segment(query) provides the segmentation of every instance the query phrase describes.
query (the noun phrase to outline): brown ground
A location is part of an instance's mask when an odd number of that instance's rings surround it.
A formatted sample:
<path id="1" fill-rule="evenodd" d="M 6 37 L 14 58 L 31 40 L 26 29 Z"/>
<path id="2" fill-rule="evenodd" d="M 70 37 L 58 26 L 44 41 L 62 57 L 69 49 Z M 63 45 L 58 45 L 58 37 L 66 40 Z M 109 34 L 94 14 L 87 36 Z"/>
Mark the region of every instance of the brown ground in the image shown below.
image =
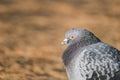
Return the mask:
<path id="1" fill-rule="evenodd" d="M 63 39 L 64 37 L 64 33 L 69 29 L 73 27 L 80 27 L 88 29 L 93 32 L 105 42 L 106 42 L 114 46 L 119 49 L 120 49 L 120 0 L 0 0 L 0 80 L 67 80 L 66 74 L 62 63 L 61 56 L 65 46 L 61 46 L 60 43 Z"/>

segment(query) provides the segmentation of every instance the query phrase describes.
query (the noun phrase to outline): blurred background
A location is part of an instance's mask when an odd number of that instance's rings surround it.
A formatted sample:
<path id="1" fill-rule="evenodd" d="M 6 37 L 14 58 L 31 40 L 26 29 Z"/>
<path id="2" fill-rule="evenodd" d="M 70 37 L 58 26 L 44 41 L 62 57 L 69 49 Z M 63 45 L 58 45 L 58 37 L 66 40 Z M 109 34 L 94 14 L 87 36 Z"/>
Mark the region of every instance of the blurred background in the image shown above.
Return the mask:
<path id="1" fill-rule="evenodd" d="M 80 28 L 85 28 L 91 31 L 103 41 L 110 44 L 115 47 L 119 49 L 120 49 L 120 0 L 0 0 L 0 80 L 67 80 L 66 73 L 62 63 L 61 57 L 64 50 L 66 46 L 61 46 L 60 42 L 64 39 L 64 35 L 67 30 L 75 27 Z"/>

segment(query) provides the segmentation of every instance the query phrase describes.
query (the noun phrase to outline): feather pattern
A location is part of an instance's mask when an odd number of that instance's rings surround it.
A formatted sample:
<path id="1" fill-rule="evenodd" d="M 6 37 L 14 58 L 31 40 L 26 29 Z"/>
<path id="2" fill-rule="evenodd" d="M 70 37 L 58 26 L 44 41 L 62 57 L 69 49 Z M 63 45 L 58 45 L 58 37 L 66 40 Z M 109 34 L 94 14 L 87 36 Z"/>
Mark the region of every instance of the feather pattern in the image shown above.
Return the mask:
<path id="1" fill-rule="evenodd" d="M 120 52 L 116 49 L 104 43 L 99 43 L 91 45 L 85 48 L 88 48 L 83 50 L 85 52 L 80 52 L 82 53 L 78 56 L 84 55 L 83 56 L 82 58 L 79 58 L 80 72 L 82 71 L 84 73 L 81 73 L 82 76 L 83 74 L 85 78 L 89 80 L 89 79 L 93 78 L 92 79 L 98 80 L 96 79 L 101 80 L 111 80 L 109 79 L 115 76 L 115 72 L 118 72 L 120 69 Z"/>
<path id="2" fill-rule="evenodd" d="M 100 42 L 100 43 L 95 44 L 87 46 L 88 47 L 84 47 L 80 49 L 79 48 L 79 52 L 77 51 L 73 53 L 77 55 L 74 55 L 74 56 L 66 67 L 66 70 L 70 80 L 119 80 L 120 78 L 120 77 L 116 79 L 113 79 L 117 76 L 119 76 L 115 73 L 120 72 L 120 52 L 116 49 L 104 43 Z M 78 75 L 80 76 L 75 76 Z"/>
<path id="3" fill-rule="evenodd" d="M 68 46 L 65 50 L 62 57 L 63 62 L 66 69 L 66 70 L 69 80 L 120 80 L 120 51 L 113 47 L 105 43 L 100 40 L 92 33 L 84 29 L 80 29 L 76 28 L 78 29 L 73 29 L 69 30 L 66 34 L 66 37 L 68 40 L 71 35 L 75 37 L 75 39 L 69 41 Z"/>

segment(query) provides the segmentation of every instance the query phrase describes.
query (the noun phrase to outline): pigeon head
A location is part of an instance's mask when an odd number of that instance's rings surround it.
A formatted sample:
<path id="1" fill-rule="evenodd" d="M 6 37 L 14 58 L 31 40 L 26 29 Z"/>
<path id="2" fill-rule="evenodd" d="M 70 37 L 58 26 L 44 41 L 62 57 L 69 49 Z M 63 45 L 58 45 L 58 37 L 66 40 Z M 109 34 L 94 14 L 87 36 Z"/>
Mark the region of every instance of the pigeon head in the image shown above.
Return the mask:
<path id="1" fill-rule="evenodd" d="M 94 34 L 89 31 L 85 29 L 77 28 L 73 28 L 69 30 L 68 30 L 65 35 L 65 40 L 64 38 L 63 42 L 60 43 L 64 45 L 65 44 L 71 45 L 69 44 L 77 43 L 82 45 L 82 44 L 86 45 L 98 42 L 100 41 Z"/>

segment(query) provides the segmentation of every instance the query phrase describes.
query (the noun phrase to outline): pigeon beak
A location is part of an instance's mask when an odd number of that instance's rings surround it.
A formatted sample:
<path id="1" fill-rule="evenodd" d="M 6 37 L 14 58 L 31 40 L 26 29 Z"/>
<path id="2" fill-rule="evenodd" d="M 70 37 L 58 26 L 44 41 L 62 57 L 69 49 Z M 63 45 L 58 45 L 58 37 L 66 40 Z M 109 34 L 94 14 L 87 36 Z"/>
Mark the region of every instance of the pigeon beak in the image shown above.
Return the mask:
<path id="1" fill-rule="evenodd" d="M 70 39 L 65 39 L 60 43 L 63 45 L 68 44 L 69 40 Z"/>

